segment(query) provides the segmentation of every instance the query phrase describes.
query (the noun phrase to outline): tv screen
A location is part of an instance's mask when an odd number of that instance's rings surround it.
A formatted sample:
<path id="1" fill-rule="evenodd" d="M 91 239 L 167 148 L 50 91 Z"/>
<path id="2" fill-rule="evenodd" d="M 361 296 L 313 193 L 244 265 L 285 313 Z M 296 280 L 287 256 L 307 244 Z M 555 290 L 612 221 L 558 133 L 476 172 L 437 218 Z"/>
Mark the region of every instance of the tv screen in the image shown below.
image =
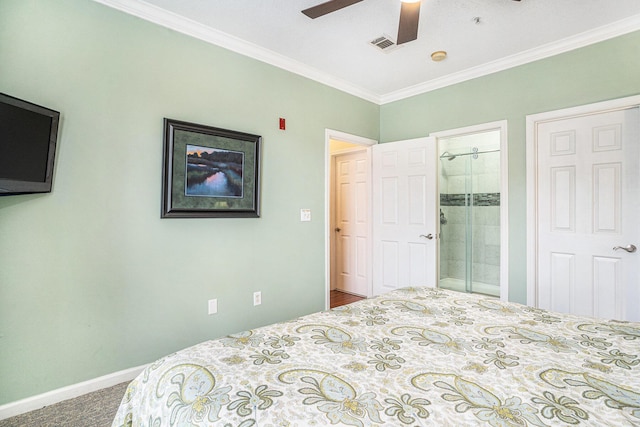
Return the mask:
<path id="1" fill-rule="evenodd" d="M 54 159 L 60 113 L 50 109 L 0 93 L 0 195 L 6 195 L 51 192 L 52 184 Z"/>

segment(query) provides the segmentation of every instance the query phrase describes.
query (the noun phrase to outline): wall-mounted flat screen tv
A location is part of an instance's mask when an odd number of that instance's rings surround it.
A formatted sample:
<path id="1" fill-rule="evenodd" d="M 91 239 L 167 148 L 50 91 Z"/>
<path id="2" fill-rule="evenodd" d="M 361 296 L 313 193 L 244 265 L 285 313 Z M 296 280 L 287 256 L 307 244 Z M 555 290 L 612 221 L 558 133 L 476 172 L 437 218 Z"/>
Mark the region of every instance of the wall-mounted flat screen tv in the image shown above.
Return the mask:
<path id="1" fill-rule="evenodd" d="M 56 111 L 4 94 L 0 93 L 0 196 L 7 195 L 50 192 L 52 188 L 54 161 L 60 113 Z"/>

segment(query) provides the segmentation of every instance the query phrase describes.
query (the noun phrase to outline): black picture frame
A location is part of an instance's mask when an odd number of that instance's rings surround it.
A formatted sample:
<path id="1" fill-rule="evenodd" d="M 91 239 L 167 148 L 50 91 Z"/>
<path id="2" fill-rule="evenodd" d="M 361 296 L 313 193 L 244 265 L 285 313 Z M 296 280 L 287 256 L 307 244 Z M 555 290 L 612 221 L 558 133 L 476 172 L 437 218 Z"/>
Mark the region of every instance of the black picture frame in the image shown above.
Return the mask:
<path id="1" fill-rule="evenodd" d="M 260 216 L 260 206 L 261 136 L 252 134 L 165 118 L 164 125 L 163 185 L 161 218 L 254 218 Z"/>

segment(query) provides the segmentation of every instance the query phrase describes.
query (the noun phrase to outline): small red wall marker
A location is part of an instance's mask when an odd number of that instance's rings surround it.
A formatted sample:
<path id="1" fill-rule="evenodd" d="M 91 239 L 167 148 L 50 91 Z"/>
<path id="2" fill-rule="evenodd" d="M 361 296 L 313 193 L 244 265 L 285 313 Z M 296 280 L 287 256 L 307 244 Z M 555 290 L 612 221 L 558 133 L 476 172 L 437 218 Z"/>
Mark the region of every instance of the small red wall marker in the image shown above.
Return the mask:
<path id="1" fill-rule="evenodd" d="M 285 118 L 279 118 L 279 129 L 282 130 L 286 130 L 286 123 Z"/>

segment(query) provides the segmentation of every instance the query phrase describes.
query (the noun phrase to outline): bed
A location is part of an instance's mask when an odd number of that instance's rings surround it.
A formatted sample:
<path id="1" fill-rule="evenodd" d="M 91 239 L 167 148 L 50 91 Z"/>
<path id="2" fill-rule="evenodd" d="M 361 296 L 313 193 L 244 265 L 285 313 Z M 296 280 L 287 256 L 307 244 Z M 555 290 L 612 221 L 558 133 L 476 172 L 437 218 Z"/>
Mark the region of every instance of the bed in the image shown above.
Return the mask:
<path id="1" fill-rule="evenodd" d="M 609 321 L 560 314 L 480 296 L 429 288 L 405 288 L 371 299 L 195 345 L 152 363 L 129 385 L 112 426 L 241 426 L 448 426 L 640 426 L 640 323 Z"/>

